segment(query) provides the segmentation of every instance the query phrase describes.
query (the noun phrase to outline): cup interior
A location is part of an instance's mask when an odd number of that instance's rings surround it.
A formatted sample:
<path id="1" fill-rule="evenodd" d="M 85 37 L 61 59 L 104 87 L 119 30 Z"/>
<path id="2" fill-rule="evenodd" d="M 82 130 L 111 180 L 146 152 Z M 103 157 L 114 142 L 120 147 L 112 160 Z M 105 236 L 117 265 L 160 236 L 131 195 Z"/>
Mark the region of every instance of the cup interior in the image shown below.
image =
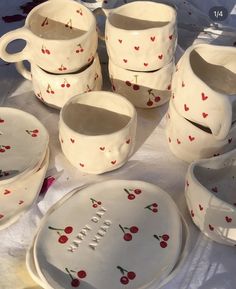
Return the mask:
<path id="1" fill-rule="evenodd" d="M 39 37 L 44 39 L 63 40 L 73 39 L 81 36 L 90 30 L 95 24 L 95 19 L 92 13 L 85 7 L 77 2 L 73 1 L 57 0 L 59 1 L 48 1 L 40 5 L 33 9 L 27 20 L 27 24 L 32 32 Z"/>
<path id="2" fill-rule="evenodd" d="M 135 114 L 135 110 L 132 104 L 128 102 L 125 98 L 117 94 L 112 93 L 108 92 L 96 91 L 76 96 L 69 101 L 63 108 L 61 112 L 61 116 L 65 125 L 71 130 L 76 133 L 83 135 L 92 136 L 105 135 L 115 133 L 121 130 L 128 125 Z"/>
<path id="3" fill-rule="evenodd" d="M 146 29 L 162 27 L 170 23 L 175 21 L 176 15 L 175 9 L 172 7 L 164 4 L 146 1 L 138 1 L 136 2 L 132 2 L 115 9 L 115 11 L 109 15 L 108 20 L 111 25 L 117 28 L 128 30 L 144 30 Z"/>

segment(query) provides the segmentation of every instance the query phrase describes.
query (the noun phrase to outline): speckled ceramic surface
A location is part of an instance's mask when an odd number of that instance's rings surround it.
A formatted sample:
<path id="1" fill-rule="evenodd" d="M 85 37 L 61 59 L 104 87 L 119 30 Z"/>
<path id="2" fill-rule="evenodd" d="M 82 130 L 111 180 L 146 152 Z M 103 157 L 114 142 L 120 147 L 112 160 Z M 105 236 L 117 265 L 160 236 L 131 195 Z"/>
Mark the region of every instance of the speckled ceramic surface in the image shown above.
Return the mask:
<path id="1" fill-rule="evenodd" d="M 235 192 L 236 178 L 236 149 L 220 156 L 214 158 L 197 161 L 190 165 L 186 177 L 185 195 L 188 207 L 193 221 L 205 235 L 217 242 L 228 245 L 235 246 L 236 244 L 236 196 Z"/>
<path id="2" fill-rule="evenodd" d="M 172 270 L 181 252 L 182 236 L 181 221 L 176 207 L 169 195 L 154 185 L 139 181 L 116 180 L 99 183 L 83 189 L 78 193 L 74 192 L 64 201 L 60 201 L 43 220 L 35 242 L 34 251 L 36 268 L 41 280 L 52 288 L 71 288 L 75 287 L 95 289 L 118 288 L 155 288 Z"/>

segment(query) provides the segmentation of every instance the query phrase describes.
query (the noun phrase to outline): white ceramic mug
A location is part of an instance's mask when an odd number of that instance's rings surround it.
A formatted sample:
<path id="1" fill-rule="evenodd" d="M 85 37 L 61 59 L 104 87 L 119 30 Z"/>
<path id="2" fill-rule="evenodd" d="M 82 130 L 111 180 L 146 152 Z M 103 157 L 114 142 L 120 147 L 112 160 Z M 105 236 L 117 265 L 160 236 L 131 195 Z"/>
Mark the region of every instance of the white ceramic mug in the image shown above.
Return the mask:
<path id="1" fill-rule="evenodd" d="M 102 76 L 100 62 L 97 54 L 92 63 L 83 69 L 77 72 L 63 75 L 49 73 L 42 69 L 34 63 L 31 63 L 31 71 L 28 71 L 25 67 L 21 61 L 16 64 L 17 71 L 21 74 L 27 79 L 32 81 L 33 89 L 36 96 L 43 102 L 48 105 L 56 108 L 60 108 L 72 97 L 78 94 L 95 90 L 101 90 L 102 86 Z"/>
<path id="2" fill-rule="evenodd" d="M 188 48 L 177 65 L 177 70 L 174 74 L 172 83 L 173 101 L 178 112 L 185 118 L 210 128 L 215 138 L 220 139 L 225 139 L 228 134 L 231 127 L 231 122 L 236 119 L 236 108 L 232 109 L 236 104 L 236 49 L 232 47 L 219 46 L 207 44 L 198 44 Z"/>
<path id="3" fill-rule="evenodd" d="M 133 105 L 124 97 L 111 92 L 99 91 L 95 91 L 79 95 L 72 98 L 64 105 L 60 113 L 59 128 L 59 138 L 62 150 L 67 159 L 76 167 L 85 172 L 93 174 L 99 174 L 119 168 L 126 163 L 133 151 L 135 139 L 137 120 L 136 111 Z"/>
<path id="4" fill-rule="evenodd" d="M 222 140 L 216 139 L 212 134 L 208 128 L 202 128 L 197 125 L 192 123 L 179 114 L 174 105 L 172 98 L 169 103 L 169 109 L 167 115 L 166 134 L 169 146 L 170 149 L 175 156 L 187 162 L 191 162 L 199 159 L 211 157 L 227 152 L 235 148 L 236 144 L 235 134 L 236 132 L 236 123 L 233 124 L 226 138 Z"/>
<path id="5" fill-rule="evenodd" d="M 114 64 L 110 58 L 109 60 L 109 73 L 113 91 L 120 94 L 124 96 L 132 103 L 137 107 L 144 108 L 151 108 L 156 107 L 162 105 L 168 101 L 171 95 L 171 83 L 172 75 L 175 65 L 173 60 L 168 64 L 162 68 L 158 70 L 149 72 L 144 72 L 128 70 L 122 68 Z"/>
<path id="6" fill-rule="evenodd" d="M 165 4 L 157 3 L 149 1 L 135 1 L 110 10 L 102 8 L 96 12 L 99 13 L 103 11 L 106 16 L 107 16 L 105 28 L 105 39 L 109 58 L 118 66 L 127 69 L 138 71 L 149 71 L 156 70 L 171 62 L 175 51 L 177 40 L 176 15 L 176 10 L 172 7 Z"/>
<path id="7" fill-rule="evenodd" d="M 92 12 L 84 6 L 75 1 L 59 0 L 53 0 L 42 3 L 31 10 L 26 19 L 24 27 L 8 32 L 0 38 L 0 57 L 4 60 L 10 62 L 17 62 L 23 60 L 27 60 L 35 63 L 42 68 L 53 73 L 67 73 L 76 71 L 91 62 L 96 53 L 98 39 L 96 29 L 96 20 Z M 26 46 L 22 51 L 10 54 L 6 50 L 8 44 L 17 39 L 22 39 L 26 41 Z"/>

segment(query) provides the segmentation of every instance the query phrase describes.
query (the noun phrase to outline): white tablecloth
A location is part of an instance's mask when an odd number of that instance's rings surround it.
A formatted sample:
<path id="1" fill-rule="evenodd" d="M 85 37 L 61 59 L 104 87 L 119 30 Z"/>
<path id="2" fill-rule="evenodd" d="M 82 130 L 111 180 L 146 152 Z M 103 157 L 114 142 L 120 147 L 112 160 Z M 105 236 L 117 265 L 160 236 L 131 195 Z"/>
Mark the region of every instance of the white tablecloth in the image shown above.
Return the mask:
<path id="1" fill-rule="evenodd" d="M 173 198 L 189 224 L 191 243 L 188 259 L 175 278 L 162 288 L 167 289 L 236 289 L 236 276 L 235 272 L 236 258 L 236 249 L 215 243 L 204 237 L 192 223 L 187 210 L 184 195 L 184 181 L 188 164 L 174 157 L 169 150 L 165 135 L 165 120 L 164 115 L 167 109 L 167 105 L 151 110 L 138 109 L 138 125 L 136 149 L 135 153 L 125 166 L 115 171 L 100 176 L 83 174 L 71 166 L 61 152 L 58 137 L 58 123 L 59 111 L 47 107 L 37 100 L 32 91 L 32 86 L 30 81 L 25 80 L 17 73 L 13 64 L 6 65 L 6 63 L 0 60 L 0 105 L 15 107 L 31 113 L 40 119 L 47 128 L 50 134 L 50 164 L 48 169 L 47 176 L 53 176 L 55 180 L 46 193 L 40 197 L 37 203 L 16 223 L 7 229 L 0 231 L 0 289 L 32 289 L 40 288 L 31 279 L 27 272 L 25 265 L 25 253 L 33 237 L 40 219 L 50 206 L 75 187 L 93 182 L 111 179 L 136 179 L 150 182 L 157 185 L 169 193 Z M 164 2 L 173 3 L 178 7 L 179 23 L 179 45 L 177 53 L 177 57 L 192 43 L 197 41 L 231 45 L 236 41 L 234 29 L 236 29 L 236 15 L 235 0 L 208 1 L 204 0 L 180 1 L 163 1 Z M 208 29 L 203 33 L 203 29 L 212 24 L 208 16 L 209 7 L 224 5 L 231 14 L 226 20 L 218 26 L 225 31 Z M 19 14 L 24 15 L 19 5 L 25 4 L 28 0 L 0 0 L 0 16 Z M 5 23 L 1 17 L 0 22 L 0 36 L 8 31 L 23 26 L 24 21 Z M 104 56 L 104 45 L 100 43 L 99 52 L 103 63 L 104 85 L 105 90 L 110 89 L 107 74 L 106 56 Z M 108 0 L 108 6 L 120 5 L 120 1 Z M 13 49 L 19 44 L 12 44 Z"/>

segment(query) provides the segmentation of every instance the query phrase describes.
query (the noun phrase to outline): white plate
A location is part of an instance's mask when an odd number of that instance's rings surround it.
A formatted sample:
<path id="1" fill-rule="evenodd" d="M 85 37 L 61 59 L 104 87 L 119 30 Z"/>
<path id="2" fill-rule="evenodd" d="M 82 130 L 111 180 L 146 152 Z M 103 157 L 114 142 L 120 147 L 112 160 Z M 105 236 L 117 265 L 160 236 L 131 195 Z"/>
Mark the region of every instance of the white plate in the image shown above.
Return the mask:
<path id="1" fill-rule="evenodd" d="M 139 181 L 114 180 L 95 184 L 78 191 L 73 192 L 54 206 L 52 210 L 44 217 L 35 242 L 34 252 L 36 269 L 41 280 L 50 288 L 74 288 L 79 286 L 83 289 L 101 289 L 136 288 L 149 288 L 154 284 L 160 283 L 171 271 L 175 265 L 180 253 L 182 241 L 182 227 L 177 208 L 170 196 L 155 185 Z"/>
<path id="2" fill-rule="evenodd" d="M 35 168 L 38 163 L 41 162 L 48 146 L 49 138 L 47 131 L 40 121 L 32 115 L 21 110 L 7 107 L 0 107 L 0 185 L 6 184 L 14 181 L 21 176 Z"/>
<path id="3" fill-rule="evenodd" d="M 48 166 L 49 160 L 49 149 L 48 149 L 45 157 L 38 171 L 37 172 L 22 179 L 22 181 L 17 181 L 15 185 L 15 183 L 11 183 L 3 189 L 1 189 L 0 196 L 0 230 L 4 229 L 12 224 L 18 220 L 23 213 L 31 207 L 34 202 L 37 198 L 41 188 Z"/>

